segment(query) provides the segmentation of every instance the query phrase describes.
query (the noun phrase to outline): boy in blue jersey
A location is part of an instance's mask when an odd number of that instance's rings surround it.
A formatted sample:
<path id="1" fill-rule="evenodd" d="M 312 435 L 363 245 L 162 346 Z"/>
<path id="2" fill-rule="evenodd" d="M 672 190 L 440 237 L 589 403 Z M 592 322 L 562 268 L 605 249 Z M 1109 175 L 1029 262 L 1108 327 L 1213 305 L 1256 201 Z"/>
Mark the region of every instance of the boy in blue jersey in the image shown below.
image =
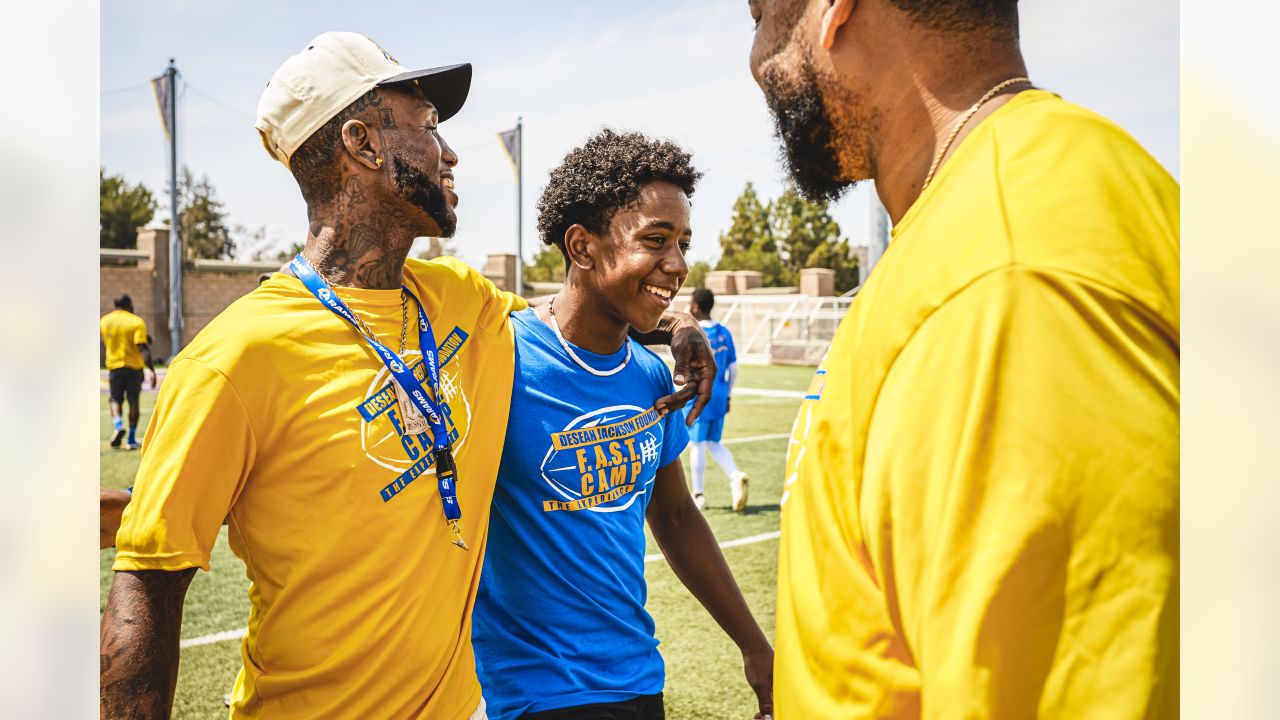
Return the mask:
<path id="1" fill-rule="evenodd" d="M 653 401 L 673 391 L 672 377 L 662 360 L 627 336 L 628 328 L 652 332 L 689 272 L 683 256 L 691 238 L 689 197 L 701 174 L 690 165 L 690 155 L 671 143 L 604 130 L 570 153 L 552 174 L 539 204 L 539 234 L 565 254 L 567 269 L 564 287 L 549 303 L 512 314 L 517 361 L 508 427 L 493 501 L 487 550 L 473 618 L 475 660 L 492 720 L 655 720 L 663 717 L 664 666 L 645 605 L 645 521 L 677 576 L 741 649 L 748 683 L 757 696 L 761 718 L 771 713 L 772 650 L 745 602 L 711 532 L 688 492 L 680 459 L 688 438 L 683 413 L 659 413 Z"/>
<path id="2" fill-rule="evenodd" d="M 710 313 L 714 305 L 714 293 L 705 287 L 694 290 L 690 311 L 698 321 L 709 341 L 716 361 L 717 371 L 711 399 L 690 429 L 692 481 L 694 502 L 700 510 L 706 506 L 703 493 L 707 454 L 711 455 L 730 478 L 732 509 L 736 512 L 742 511 L 747 504 L 749 475 L 738 468 L 731 453 L 721 442 L 725 416 L 730 410 L 730 394 L 737 377 L 737 360 L 732 336 L 726 327 L 711 319 Z"/>

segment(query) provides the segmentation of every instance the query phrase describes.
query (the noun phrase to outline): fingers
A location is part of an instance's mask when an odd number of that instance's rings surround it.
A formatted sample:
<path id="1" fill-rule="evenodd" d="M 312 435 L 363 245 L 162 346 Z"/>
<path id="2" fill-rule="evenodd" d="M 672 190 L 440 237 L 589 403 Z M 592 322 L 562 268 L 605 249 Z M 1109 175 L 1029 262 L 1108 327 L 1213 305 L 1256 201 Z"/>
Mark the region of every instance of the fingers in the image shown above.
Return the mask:
<path id="1" fill-rule="evenodd" d="M 714 382 L 714 373 L 703 372 L 698 379 L 697 388 L 697 398 L 689 412 L 686 421 L 686 426 L 691 426 L 695 421 L 711 398 Z"/>
<path id="2" fill-rule="evenodd" d="M 695 386 L 691 384 L 687 384 L 676 392 L 658 399 L 655 403 L 655 408 L 658 412 L 660 416 L 664 416 L 669 412 L 682 409 L 694 395 L 695 391 Z"/>

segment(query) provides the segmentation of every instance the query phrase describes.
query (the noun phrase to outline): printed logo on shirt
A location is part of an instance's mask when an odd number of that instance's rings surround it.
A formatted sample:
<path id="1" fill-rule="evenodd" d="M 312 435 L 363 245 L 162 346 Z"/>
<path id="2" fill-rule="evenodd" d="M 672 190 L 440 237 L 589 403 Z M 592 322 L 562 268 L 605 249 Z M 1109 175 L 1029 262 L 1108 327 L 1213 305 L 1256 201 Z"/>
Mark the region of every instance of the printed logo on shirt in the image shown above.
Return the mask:
<path id="1" fill-rule="evenodd" d="M 655 409 L 624 405 L 599 409 L 575 418 L 561 431 L 550 434 L 550 446 L 540 468 L 541 476 L 556 495 L 542 502 L 543 512 L 568 511 L 616 512 L 628 508 L 653 483 L 661 454 L 662 431 L 658 424 L 661 419 Z"/>
<path id="2" fill-rule="evenodd" d="M 785 468 L 783 491 L 779 504 L 784 507 L 788 499 L 791 485 L 798 479 L 800 463 L 806 451 L 815 406 L 820 399 L 825 386 L 827 372 L 825 368 L 826 358 L 825 354 L 806 391 L 791 432 Z"/>
<path id="3" fill-rule="evenodd" d="M 361 417 L 361 445 L 370 461 L 401 475 L 380 491 L 384 501 L 390 501 L 417 478 L 436 474 L 432 430 L 413 435 L 403 433 L 403 419 L 390 374 L 384 366 L 375 377 L 368 390 L 369 396 L 357 407 Z M 456 326 L 438 347 L 440 367 L 440 403 L 446 427 L 456 455 L 466 441 L 471 421 L 471 405 L 462 390 L 463 379 L 461 363 L 451 363 L 470 336 Z M 405 362 L 430 393 L 426 366 L 419 351 L 411 350 L 402 355 Z"/>

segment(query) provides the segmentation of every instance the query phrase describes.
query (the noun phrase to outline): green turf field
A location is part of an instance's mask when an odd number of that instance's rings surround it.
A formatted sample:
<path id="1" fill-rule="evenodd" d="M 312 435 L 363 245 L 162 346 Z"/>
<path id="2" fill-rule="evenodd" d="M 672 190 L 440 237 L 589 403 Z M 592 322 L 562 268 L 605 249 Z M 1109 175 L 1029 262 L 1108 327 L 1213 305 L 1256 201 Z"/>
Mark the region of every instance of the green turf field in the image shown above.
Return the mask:
<path id="1" fill-rule="evenodd" d="M 668 717 L 685 719 L 749 718 L 756 711 L 754 697 L 744 680 L 738 650 L 679 582 L 662 559 L 648 564 L 649 610 L 653 615 L 667 668 L 666 701 Z M 739 466 L 751 475 L 751 498 L 745 512 L 731 513 L 727 478 L 711 460 L 706 474 L 706 518 L 721 542 L 777 531 L 779 524 L 779 506 L 786 439 L 778 436 L 789 432 L 800 400 L 735 394 L 724 434 Z M 229 551 L 224 527 L 213 554 L 210 573 L 198 572 L 187 595 L 182 636 L 187 640 L 245 627 L 248 612 L 247 585 L 242 562 Z M 173 718 L 226 718 L 222 697 L 229 690 L 240 665 L 238 641 L 225 640 L 183 649 Z M 723 550 L 747 600 L 770 640 L 773 636 L 777 540 L 771 539 Z M 111 449 L 106 442 L 111 427 L 105 394 L 101 401 L 101 482 L 104 487 L 128 487 L 138 466 L 138 453 Z M 738 387 L 803 391 L 812 376 L 813 368 L 743 366 L 739 372 Z M 101 583 L 103 604 L 111 581 L 112 549 L 101 552 Z M 142 393 L 142 424 L 144 429 L 156 396 L 152 391 Z M 650 536 L 647 553 L 659 553 Z"/>

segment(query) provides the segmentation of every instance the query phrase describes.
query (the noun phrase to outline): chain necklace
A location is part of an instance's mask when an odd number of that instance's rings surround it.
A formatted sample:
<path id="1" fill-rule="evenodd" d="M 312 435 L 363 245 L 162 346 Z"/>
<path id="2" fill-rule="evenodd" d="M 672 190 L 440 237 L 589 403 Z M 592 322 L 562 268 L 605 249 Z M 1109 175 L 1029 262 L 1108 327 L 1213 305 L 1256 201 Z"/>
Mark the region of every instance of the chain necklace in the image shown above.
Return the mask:
<path id="1" fill-rule="evenodd" d="M 990 89 L 959 118 L 952 128 L 941 149 L 935 156 L 921 189 L 921 194 L 928 187 L 946 153 L 962 128 L 980 108 L 1002 90 L 1017 84 L 1030 84 L 1031 80 L 1026 77 L 1015 77 L 1001 82 Z"/>
<path id="2" fill-rule="evenodd" d="M 554 313 L 554 300 L 556 296 L 552 296 L 548 306 L 552 329 L 563 348 L 570 357 L 578 366 L 594 375 L 602 377 L 612 376 L 625 368 L 631 359 L 631 348 L 629 340 L 623 339 L 626 347 L 626 355 L 621 364 L 614 368 L 607 370 L 598 370 L 581 360 L 563 336 Z"/>

